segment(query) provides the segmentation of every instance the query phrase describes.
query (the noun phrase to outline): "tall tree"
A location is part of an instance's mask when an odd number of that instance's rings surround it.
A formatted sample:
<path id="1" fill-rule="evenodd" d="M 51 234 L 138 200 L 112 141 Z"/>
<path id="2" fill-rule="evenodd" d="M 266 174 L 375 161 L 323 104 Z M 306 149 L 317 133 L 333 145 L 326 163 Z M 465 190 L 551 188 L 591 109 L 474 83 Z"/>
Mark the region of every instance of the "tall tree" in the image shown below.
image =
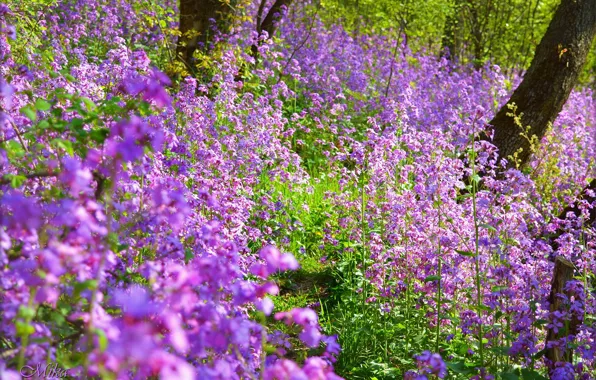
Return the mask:
<path id="1" fill-rule="evenodd" d="M 518 153 L 517 158 L 523 166 L 530 158 L 530 143 L 526 137 L 520 135 L 521 128 L 510 115 L 512 111 L 510 105 L 515 104 L 516 111 L 521 117 L 522 126 L 530 126 L 529 135 L 542 139 L 549 125 L 553 122 L 561 110 L 575 84 L 586 61 L 587 56 L 596 32 L 596 0 L 562 0 L 545 34 L 537 48 L 532 62 L 522 81 L 505 106 L 501 108 L 490 123 L 494 128 L 493 144 L 499 148 L 500 156 L 505 159 Z M 509 161 L 509 167 L 515 164 Z"/>
<path id="2" fill-rule="evenodd" d="M 223 0 L 180 0 L 179 19 L 179 28 L 180 36 L 176 49 L 178 58 L 188 66 L 193 67 L 193 54 L 198 49 L 208 50 L 213 32 L 213 26 L 224 32 L 228 30 L 232 20 L 233 8 L 229 1 Z M 275 33 L 283 7 L 289 7 L 293 0 L 275 0 L 266 13 L 264 13 L 268 0 L 261 0 L 258 9 L 256 24 L 256 31 L 260 34 L 265 30 L 270 37 Z M 253 56 L 257 57 L 258 47 L 252 46 Z"/>
<path id="3" fill-rule="evenodd" d="M 273 36 L 277 28 L 279 19 L 283 7 L 289 7 L 293 0 L 276 0 L 269 9 L 264 18 L 263 16 L 267 0 L 261 0 L 257 13 L 256 30 L 259 35 L 264 31 L 266 31 L 269 37 Z M 258 58 L 258 45 L 252 45 L 252 54 L 256 61 Z"/>
<path id="4" fill-rule="evenodd" d="M 524 128 L 529 125 L 529 135 L 542 139 L 551 123 L 555 120 L 569 96 L 586 62 L 589 51 L 596 34 L 596 0 L 562 0 L 546 32 L 537 48 L 532 62 L 522 81 L 509 100 L 489 123 L 494 127 L 494 137 L 491 142 L 499 149 L 499 156 L 506 159 L 517 153 L 517 164 L 522 165 L 527 163 L 531 154 L 528 136 L 523 136 L 520 126 L 511 115 L 513 104 Z M 591 183 L 584 189 L 578 201 L 591 203 L 595 202 L 596 179 L 592 179 Z M 577 203 L 571 205 L 564 210 L 559 218 L 563 219 L 569 214 L 580 215 L 580 207 Z M 587 223 L 592 224 L 596 221 L 596 210 L 591 210 Z M 509 168 L 514 166 L 513 160 L 508 160 Z"/>
<path id="5" fill-rule="evenodd" d="M 517 164 L 526 164 L 530 157 L 530 142 L 527 135 L 522 135 L 520 125 L 511 114 L 513 104 L 522 126 L 529 126 L 529 135 L 541 139 L 545 134 L 549 125 L 553 122 L 561 110 L 576 82 L 585 63 L 596 32 L 596 0 L 562 0 L 545 34 L 537 48 L 532 62 L 522 81 L 511 97 L 506 105 L 502 107 L 490 123 L 494 128 L 493 144 L 497 146 L 501 157 L 508 158 L 517 153 Z M 567 281 L 573 277 L 574 265 L 561 257 L 555 257 L 556 263 L 551 285 L 551 311 L 558 310 L 561 306 L 557 299 Z M 565 209 L 559 218 L 564 219 L 571 215 L 578 217 L 582 214 L 580 203 L 586 202 L 592 205 L 596 202 L 596 180 L 592 179 L 591 183 L 584 190 L 577 201 Z M 570 349 L 566 352 L 556 346 L 547 349 L 546 356 L 552 365 L 559 360 L 571 362 L 572 356 Z M 575 333 L 575 328 L 572 326 L 561 333 L 549 328 L 546 339 L 547 343 Z M 587 217 L 587 224 L 594 225 L 596 217 L 596 210 L 592 207 Z M 556 254 L 558 246 L 552 238 L 551 245 Z M 515 163 L 511 159 L 508 164 L 511 168 Z M 560 230 L 554 235 L 558 236 L 564 231 Z"/>
<path id="6" fill-rule="evenodd" d="M 456 61 L 459 51 L 459 33 L 463 23 L 461 15 L 461 0 L 456 0 L 453 5 L 453 8 L 447 16 L 444 27 L 441 44 L 441 54 L 442 56 L 447 50 L 449 59 Z"/>
<path id="7" fill-rule="evenodd" d="M 177 56 L 187 65 L 192 67 L 192 57 L 195 51 L 199 48 L 208 49 L 211 36 L 212 36 L 212 20 L 214 20 L 218 29 L 224 31 L 229 27 L 232 10 L 232 7 L 226 1 L 220 0 L 180 0 L 179 19 L 179 31 L 181 35 L 178 41 L 177 48 Z"/>
<path id="8" fill-rule="evenodd" d="M 276 0 L 271 7 L 264 18 L 262 17 L 266 1 L 267 0 L 262 0 L 259 9 L 257 17 L 257 32 L 267 31 L 267 32 L 271 37 L 275 31 L 277 26 L 277 22 L 280 16 L 282 11 L 282 7 L 286 6 L 287 8 L 292 2 L 292 0 Z"/>

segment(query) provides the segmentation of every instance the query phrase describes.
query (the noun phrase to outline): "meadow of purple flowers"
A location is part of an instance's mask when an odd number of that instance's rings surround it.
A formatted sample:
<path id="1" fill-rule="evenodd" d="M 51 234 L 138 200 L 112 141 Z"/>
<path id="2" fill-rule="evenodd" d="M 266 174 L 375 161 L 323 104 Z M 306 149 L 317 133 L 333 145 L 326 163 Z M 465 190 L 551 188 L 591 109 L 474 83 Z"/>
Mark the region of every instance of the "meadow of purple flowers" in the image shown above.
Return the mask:
<path id="1" fill-rule="evenodd" d="M 71 0 L 25 13 L 24 6 L 0 6 L 0 379 L 19 379 L 22 366 L 57 362 L 74 378 L 255 379 L 337 379 L 350 376 L 360 349 L 386 343 L 379 355 L 396 370 L 390 378 L 522 378 L 590 379 L 596 377 L 595 278 L 596 263 L 594 229 L 570 218 L 563 227 L 557 217 L 596 173 L 596 109 L 590 89 L 575 90 L 544 142 L 537 144 L 529 167 L 496 175 L 502 165 L 492 144 L 474 141 L 519 79 L 505 77 L 496 65 L 477 70 L 456 65 L 429 52 L 412 52 L 404 44 L 396 55 L 388 36 L 356 35 L 298 11 L 285 16 L 275 40 L 253 34 L 250 19 L 233 30 L 214 54 L 208 83 L 187 76 L 174 83 L 164 73 L 174 41 L 176 1 L 140 2 L 121 0 Z M 299 270 L 301 261 L 311 257 L 335 267 L 342 294 L 332 312 L 319 305 L 276 310 L 279 272 Z M 550 314 L 548 302 L 554 255 L 546 237 L 561 227 L 557 253 L 576 263 L 578 277 L 568 285 L 567 309 Z M 562 328 L 574 318 L 581 322 L 577 334 L 553 343 L 575 351 L 574 363 L 553 363 L 549 374 L 542 357 L 546 327 Z M 251 45 L 260 38 L 260 63 L 246 72 Z M 300 200 L 322 194 L 317 210 Z M 372 321 L 380 322 L 392 333 L 381 336 L 379 324 L 363 329 Z"/>

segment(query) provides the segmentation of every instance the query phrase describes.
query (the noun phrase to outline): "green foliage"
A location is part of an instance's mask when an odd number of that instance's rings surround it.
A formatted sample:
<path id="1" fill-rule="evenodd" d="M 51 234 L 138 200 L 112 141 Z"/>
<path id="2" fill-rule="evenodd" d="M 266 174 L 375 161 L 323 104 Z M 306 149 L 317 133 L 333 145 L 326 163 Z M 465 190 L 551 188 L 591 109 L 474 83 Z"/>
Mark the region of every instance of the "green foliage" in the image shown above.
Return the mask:
<path id="1" fill-rule="evenodd" d="M 480 0 L 322 0 L 324 15 L 330 24 L 340 19 L 347 29 L 360 33 L 381 33 L 396 38 L 396 32 L 404 35 L 410 49 L 417 51 L 422 49 L 440 54 L 445 47 L 449 47 L 452 53 L 461 63 L 471 62 L 479 67 L 488 61 L 509 69 L 524 69 L 529 66 L 535 48 L 540 41 L 559 2 L 558 0 L 506 0 L 500 1 Z M 591 76 L 586 73 L 583 80 L 587 82 Z"/>
<path id="2" fill-rule="evenodd" d="M 130 25 L 130 36 L 125 36 L 124 43 L 132 50 L 143 49 L 154 64 L 160 67 L 172 68 L 176 66 L 172 51 L 175 47 L 174 38 L 178 34 L 177 27 L 178 16 L 172 7 L 159 6 L 154 0 L 140 0 L 132 2 L 134 12 L 138 15 L 138 19 L 134 25 Z M 51 71 L 56 49 L 53 44 L 48 44 L 44 37 L 44 33 L 48 32 L 47 26 L 39 23 L 38 14 L 60 5 L 60 1 L 54 0 L 7 0 L 7 5 L 17 15 L 16 19 L 18 39 L 28 43 L 11 43 L 14 61 L 32 68 L 32 64 L 39 65 L 41 69 Z M 83 37 L 74 40 L 67 35 L 62 35 L 53 43 L 59 45 L 61 51 L 73 51 L 66 46 L 82 48 L 88 61 L 104 60 L 108 51 L 117 47 L 115 44 L 107 44 L 104 37 L 95 37 L 93 33 L 88 33 Z M 137 35 L 144 34 L 157 29 L 166 37 L 157 41 L 144 41 L 132 38 Z M 68 55 L 68 67 L 76 66 L 79 62 L 78 56 Z M 106 9 L 97 9 L 97 16 L 99 20 L 105 16 Z M 33 55 L 39 55 L 41 59 L 37 62 L 31 62 L 28 57 Z M 72 2 L 71 7 L 79 6 Z M 70 76 L 64 75 L 67 80 Z"/>

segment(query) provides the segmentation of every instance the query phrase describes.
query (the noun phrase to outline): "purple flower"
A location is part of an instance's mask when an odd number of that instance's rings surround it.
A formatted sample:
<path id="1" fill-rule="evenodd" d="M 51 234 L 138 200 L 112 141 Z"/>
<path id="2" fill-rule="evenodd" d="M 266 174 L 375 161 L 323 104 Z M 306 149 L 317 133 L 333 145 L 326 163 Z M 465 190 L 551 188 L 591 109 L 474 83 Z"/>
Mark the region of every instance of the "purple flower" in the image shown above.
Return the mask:
<path id="1" fill-rule="evenodd" d="M 341 348 L 337 341 L 337 335 L 335 335 L 331 336 L 323 337 L 322 339 L 326 346 L 326 353 L 331 354 L 329 355 L 336 356 L 340 354 Z"/>
<path id="2" fill-rule="evenodd" d="M 299 336 L 302 341 L 309 347 L 314 348 L 314 347 L 318 347 L 322 336 L 318 328 L 316 327 L 310 327 L 310 326 L 303 329 Z"/>
<path id="3" fill-rule="evenodd" d="M 264 376 L 263 375 L 264 380 L 279 380 L 283 379 L 302 380 L 308 380 L 309 378 L 302 370 L 297 364 L 289 360 L 283 360 L 276 361 L 276 363 L 265 369 Z"/>
<path id="4" fill-rule="evenodd" d="M 71 195 L 76 196 L 81 192 L 85 192 L 90 190 L 90 185 L 93 179 L 93 177 L 89 169 L 83 168 L 81 162 L 75 158 L 67 157 L 62 162 L 64 168 L 60 176 L 61 180 L 66 186 Z"/>
<path id="5" fill-rule="evenodd" d="M 154 101 L 159 107 L 163 107 L 171 105 L 171 98 L 163 86 L 168 86 L 172 83 L 168 76 L 156 69 L 153 69 L 151 76 L 150 76 L 148 84 L 144 90 L 143 99 L 147 101 Z"/>
<path id="6" fill-rule="evenodd" d="M 419 373 L 424 374 L 432 374 L 436 376 L 441 379 L 446 376 L 447 372 L 447 367 L 445 363 L 439 354 L 428 351 L 424 351 L 424 352 L 416 357 L 417 363 L 418 363 Z"/>
<path id="7" fill-rule="evenodd" d="M 255 267 L 255 274 L 258 273 L 267 274 L 263 277 L 265 277 L 269 274 L 275 273 L 279 270 L 293 270 L 298 269 L 299 265 L 296 259 L 290 254 L 282 254 L 276 247 L 269 245 L 261 249 L 259 255 L 267 264 L 266 270 L 264 273 L 260 267 Z"/>
<path id="8" fill-rule="evenodd" d="M 125 93 L 132 96 L 136 96 L 146 89 L 146 84 L 143 78 L 138 76 L 134 76 L 124 80 L 121 85 L 121 90 Z"/>
<path id="9" fill-rule="evenodd" d="M 572 380 L 576 378 L 574 368 L 571 363 L 563 362 L 558 362 L 553 366 L 555 367 L 550 374 L 550 378 L 554 380 Z"/>
<path id="10" fill-rule="evenodd" d="M 195 370 L 192 365 L 181 359 L 165 352 L 161 352 L 151 358 L 151 363 L 153 367 L 159 370 L 159 378 L 166 380 L 195 380 Z"/>
<path id="11" fill-rule="evenodd" d="M 42 213 L 35 198 L 27 197 L 16 191 L 9 191 L 0 198 L 0 224 L 15 232 L 22 229 L 33 230 L 38 228 L 42 222 Z"/>
<path id="12" fill-rule="evenodd" d="M 117 290 L 114 295 L 113 301 L 115 305 L 120 306 L 125 314 L 135 318 L 144 318 L 150 316 L 156 312 L 157 312 L 158 308 L 151 300 L 149 295 L 145 289 L 140 286 L 134 286 L 126 290 Z"/>
<path id="13" fill-rule="evenodd" d="M 10 108 L 12 104 L 12 96 L 15 92 L 13 87 L 2 78 L 0 76 L 0 99 L 4 99 L 7 108 Z"/>
<path id="14" fill-rule="evenodd" d="M 20 380 L 21 376 L 17 371 L 11 370 L 7 368 L 5 362 L 0 360 L 0 379 L 5 380 Z"/>
<path id="15" fill-rule="evenodd" d="M 149 102 L 154 101 L 158 107 L 163 107 L 171 105 L 171 99 L 168 93 L 163 87 L 161 83 L 154 81 L 150 81 L 146 87 L 143 93 L 143 99 Z"/>
<path id="16" fill-rule="evenodd" d="M 267 316 L 271 314 L 274 308 L 274 306 L 273 302 L 270 298 L 266 297 L 258 302 L 257 303 L 257 309 L 263 312 Z"/>
<path id="17" fill-rule="evenodd" d="M 188 338 L 184 329 L 181 323 L 180 317 L 173 313 L 167 313 L 163 317 L 165 323 L 169 331 L 168 340 L 169 338 L 170 343 L 178 352 L 182 354 L 186 353 L 189 349 L 189 345 Z"/>
<path id="18" fill-rule="evenodd" d="M 8 38 L 13 39 L 11 40 L 16 40 L 17 36 L 16 31 L 16 27 L 13 25 L 8 25 L 3 32 L 7 34 Z"/>

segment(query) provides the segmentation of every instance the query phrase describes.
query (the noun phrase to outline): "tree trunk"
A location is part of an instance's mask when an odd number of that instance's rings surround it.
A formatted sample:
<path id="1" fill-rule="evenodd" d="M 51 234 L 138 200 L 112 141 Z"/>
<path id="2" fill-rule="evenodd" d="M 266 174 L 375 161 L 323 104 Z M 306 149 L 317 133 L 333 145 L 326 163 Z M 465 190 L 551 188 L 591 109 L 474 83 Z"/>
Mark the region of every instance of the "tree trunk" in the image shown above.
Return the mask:
<path id="1" fill-rule="evenodd" d="M 229 25 L 229 20 L 232 8 L 221 0 L 180 0 L 179 26 L 179 30 L 181 34 L 177 46 L 177 55 L 186 65 L 192 67 L 193 55 L 196 49 L 208 49 L 211 36 L 212 36 L 212 23 L 210 19 L 215 20 L 216 25 L 220 31 L 226 31 Z"/>
<path id="2" fill-rule="evenodd" d="M 462 22 L 460 14 L 461 11 L 459 1 L 456 1 L 453 7 L 453 12 L 448 15 L 446 19 L 443 31 L 443 35 L 441 45 L 441 56 L 444 56 L 445 52 L 448 51 L 448 58 L 453 61 L 458 60 L 454 58 L 456 58 L 459 51 L 458 36 L 459 32 Z"/>
<path id="3" fill-rule="evenodd" d="M 284 6 L 289 7 L 293 0 L 276 0 L 272 6 L 263 20 L 257 26 L 257 30 L 259 34 L 263 31 L 266 31 L 271 38 L 275 31 L 277 26 L 277 22 L 281 14 L 282 8 Z"/>
<path id="4" fill-rule="evenodd" d="M 469 1 L 468 4 L 470 16 L 470 23 L 473 52 L 474 61 L 473 64 L 476 69 L 480 69 L 482 66 L 484 58 L 484 49 L 483 32 L 481 26 L 479 14 L 479 5 L 472 1 Z"/>
<path id="5" fill-rule="evenodd" d="M 569 261 L 559 256 L 555 263 L 554 272 L 549 300 L 550 306 L 550 312 L 560 311 L 562 312 L 566 311 L 566 306 L 558 294 L 564 294 L 570 297 L 564 290 L 566 283 L 574 278 L 573 277 L 575 266 Z M 552 328 L 548 329 L 546 343 L 557 340 L 570 335 L 576 335 L 579 324 L 579 321 L 575 315 L 568 325 L 556 332 Z M 558 362 L 572 362 L 573 352 L 570 348 L 564 350 L 558 347 L 554 347 L 546 350 L 546 356 L 550 361 L 551 366 Z"/>
<path id="6" fill-rule="evenodd" d="M 276 31 L 281 11 L 283 6 L 289 7 L 293 0 L 275 0 L 275 1 L 263 19 L 263 12 L 265 9 L 265 4 L 268 0 L 261 0 L 261 1 L 257 15 L 257 32 L 260 36 L 262 31 L 266 31 L 270 39 Z M 259 60 L 259 53 L 258 42 L 257 45 L 251 45 L 251 54 L 255 60 L 255 64 L 257 64 Z"/>
<path id="7" fill-rule="evenodd" d="M 527 163 L 531 155 L 529 137 L 535 136 L 541 140 L 550 124 L 555 120 L 569 96 L 585 63 L 593 40 L 596 34 L 596 0 L 562 0 L 543 38 L 537 48 L 531 65 L 520 84 L 511 97 L 506 105 L 502 107 L 490 123 L 494 128 L 493 144 L 498 148 L 500 157 L 508 160 L 508 167 L 513 167 L 516 162 L 508 159 L 517 153 L 517 163 L 523 166 Z M 551 311 L 560 310 L 561 303 L 556 294 L 563 293 L 564 284 L 573 277 L 574 266 L 571 262 L 557 255 L 558 245 L 552 238 L 550 242 L 555 256 L 555 267 L 551 287 Z M 592 179 L 588 187 L 584 189 L 578 200 L 563 211 L 559 218 L 566 219 L 568 212 L 578 216 L 581 212 L 580 203 L 585 202 L 593 204 L 595 200 L 596 180 Z M 571 362 L 572 352 L 563 352 L 558 348 L 553 348 L 546 351 L 546 357 L 553 363 L 559 361 Z M 557 334 L 552 330 L 548 331 L 546 343 L 575 332 L 577 321 L 571 321 L 569 329 Z M 517 124 L 511 114 L 510 105 L 516 105 L 516 113 L 520 118 L 524 130 Z M 587 223 L 593 225 L 596 218 L 596 210 L 591 207 Z M 520 135 L 529 125 L 529 136 Z M 554 236 L 559 236 L 563 231 L 559 229 Z M 486 136 L 482 136 L 487 140 L 491 140 Z"/>
<path id="8" fill-rule="evenodd" d="M 257 18 L 257 23 L 256 28 L 259 35 L 265 30 L 270 38 L 271 38 L 276 31 L 279 19 L 283 6 L 289 7 L 293 0 L 276 0 L 267 13 L 263 20 L 262 16 L 264 9 L 266 0 L 261 0 L 258 11 Z M 258 45 L 252 45 L 251 50 L 253 58 L 255 58 L 255 62 L 258 61 Z"/>
<path id="9" fill-rule="evenodd" d="M 530 143 L 525 137 L 520 135 L 521 129 L 510 115 L 511 111 L 508 105 L 515 104 L 523 126 L 530 126 L 530 136 L 536 136 L 539 140 L 543 137 L 548 127 L 556 118 L 566 101 L 585 63 L 593 39 L 596 33 L 596 0 L 562 0 L 542 40 L 536 49 L 534 58 L 520 85 L 515 91 L 506 105 L 502 107 L 490 123 L 494 128 L 493 144 L 497 146 L 501 158 L 508 159 L 521 149 L 517 157 L 522 165 L 528 162 L 530 155 Z M 511 168 L 514 163 L 510 160 L 508 164 Z"/>

